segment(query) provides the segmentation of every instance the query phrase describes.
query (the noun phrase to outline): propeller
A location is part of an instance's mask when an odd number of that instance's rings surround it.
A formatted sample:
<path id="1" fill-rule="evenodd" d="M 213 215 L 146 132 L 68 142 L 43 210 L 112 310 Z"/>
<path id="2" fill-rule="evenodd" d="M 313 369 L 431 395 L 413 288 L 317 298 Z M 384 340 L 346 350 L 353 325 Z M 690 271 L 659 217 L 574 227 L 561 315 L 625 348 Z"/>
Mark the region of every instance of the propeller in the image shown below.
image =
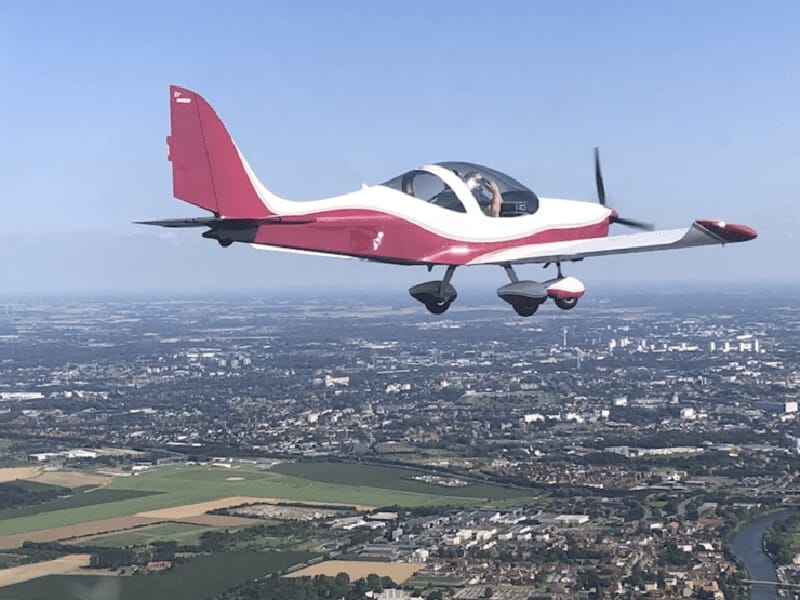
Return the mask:
<path id="1" fill-rule="evenodd" d="M 599 155 L 599 149 L 595 146 L 594 153 L 595 179 L 599 204 L 607 207 L 605 190 L 603 178 L 601 170 Z M 638 229 L 649 231 L 655 230 L 653 224 L 622 217 L 613 209 L 609 219 L 609 223 L 614 223 Z"/>

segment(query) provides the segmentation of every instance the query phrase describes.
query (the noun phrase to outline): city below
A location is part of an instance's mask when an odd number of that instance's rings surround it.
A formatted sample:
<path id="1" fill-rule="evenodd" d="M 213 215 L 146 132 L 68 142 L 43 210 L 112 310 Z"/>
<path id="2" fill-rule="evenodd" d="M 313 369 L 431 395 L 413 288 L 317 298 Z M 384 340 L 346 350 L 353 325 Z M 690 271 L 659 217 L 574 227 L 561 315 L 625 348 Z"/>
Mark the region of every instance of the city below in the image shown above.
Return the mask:
<path id="1" fill-rule="evenodd" d="M 663 292 L 586 297 L 570 312 L 547 303 L 533 318 L 520 318 L 495 298 L 471 305 L 461 297 L 444 316 L 430 315 L 408 298 L 382 295 L 292 299 L 277 297 L 0 299 L 0 599 L 168 597 L 171 590 L 184 585 L 184 597 L 230 600 L 264 598 L 401 599 L 688 598 L 727 599 L 795 597 L 800 583 L 800 376 L 800 290 L 779 290 L 772 296 L 746 291 Z M 766 574 L 756 570 L 756 560 L 766 561 Z"/>

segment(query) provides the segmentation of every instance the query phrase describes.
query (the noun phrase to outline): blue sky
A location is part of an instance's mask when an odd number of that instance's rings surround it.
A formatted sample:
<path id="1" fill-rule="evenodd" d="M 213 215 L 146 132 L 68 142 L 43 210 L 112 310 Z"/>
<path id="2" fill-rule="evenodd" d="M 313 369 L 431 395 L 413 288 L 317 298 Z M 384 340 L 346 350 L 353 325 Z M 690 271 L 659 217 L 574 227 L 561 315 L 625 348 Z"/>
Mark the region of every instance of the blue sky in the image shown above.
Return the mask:
<path id="1" fill-rule="evenodd" d="M 800 221 L 800 4 L 793 2 L 501 2 L 294 2 L 75 2 L 0 2 L 0 202 L 4 227 L 0 236 L 0 278 L 7 293 L 257 289 L 371 287 L 398 291 L 429 278 L 425 270 L 259 252 L 244 246 L 223 250 L 194 231 L 161 231 L 130 224 L 135 220 L 200 214 L 195 208 L 173 200 L 164 140 L 168 130 L 168 84 L 177 83 L 197 89 L 215 106 L 263 182 L 279 195 L 302 200 L 331 195 L 384 180 L 414 166 L 440 160 L 471 160 L 509 172 L 541 194 L 594 201 L 591 148 L 601 146 L 608 195 L 621 214 L 667 227 L 686 226 L 696 217 L 718 218 L 757 227 L 761 238 L 746 245 L 589 260 L 566 269 L 593 287 L 622 282 L 769 283 L 800 281 L 797 261 Z M 502 270 L 485 267 L 458 271 L 454 284 L 495 287 L 505 282 Z M 523 277 L 538 278 L 538 266 L 521 268 Z"/>

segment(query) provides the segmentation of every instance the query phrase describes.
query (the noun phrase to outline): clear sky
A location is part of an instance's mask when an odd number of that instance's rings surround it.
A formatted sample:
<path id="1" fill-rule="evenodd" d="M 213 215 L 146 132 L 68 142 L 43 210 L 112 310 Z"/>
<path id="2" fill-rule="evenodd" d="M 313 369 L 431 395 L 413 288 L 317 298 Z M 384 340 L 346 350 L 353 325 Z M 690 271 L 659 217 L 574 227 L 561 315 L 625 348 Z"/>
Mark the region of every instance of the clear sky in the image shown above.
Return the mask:
<path id="1" fill-rule="evenodd" d="M 294 199 L 314 199 L 382 181 L 415 166 L 447 159 L 485 163 L 515 176 L 541 195 L 595 200 L 591 149 L 600 145 L 609 200 L 624 215 L 668 227 L 684 226 L 703 216 L 757 227 L 761 238 L 745 245 L 588 260 L 565 269 L 596 288 L 616 282 L 799 282 L 800 167 L 800 2 L 532 2 L 259 2 L 30 2 L 0 1 L 0 284 L 5 293 L 140 291 L 372 287 L 399 291 L 430 278 L 423 268 L 387 266 L 255 251 L 244 245 L 223 250 L 194 230 L 165 231 L 130 224 L 133 220 L 198 215 L 200 211 L 173 199 L 164 139 L 168 131 L 168 84 L 176 83 L 197 89 L 214 105 L 262 181 L 277 194 Z M 501 269 L 484 267 L 457 271 L 454 284 L 496 287 L 506 281 Z M 540 277 L 539 267 L 521 267 L 524 278 Z"/>

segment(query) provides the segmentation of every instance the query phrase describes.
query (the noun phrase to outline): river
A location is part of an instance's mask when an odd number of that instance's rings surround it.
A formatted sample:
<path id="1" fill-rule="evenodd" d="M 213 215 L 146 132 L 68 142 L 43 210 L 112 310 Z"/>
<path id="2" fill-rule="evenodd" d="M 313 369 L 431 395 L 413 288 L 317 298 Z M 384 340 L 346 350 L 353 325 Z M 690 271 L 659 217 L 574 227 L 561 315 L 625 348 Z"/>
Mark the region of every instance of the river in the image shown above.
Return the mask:
<path id="1" fill-rule="evenodd" d="M 749 573 L 750 579 L 762 581 L 777 581 L 775 566 L 770 557 L 763 550 L 763 536 L 766 530 L 776 523 L 784 520 L 796 512 L 791 510 L 781 510 L 761 517 L 742 526 L 731 540 L 731 548 L 734 553 L 745 565 Z M 774 600 L 778 598 L 776 585 L 752 585 L 751 600 Z"/>

